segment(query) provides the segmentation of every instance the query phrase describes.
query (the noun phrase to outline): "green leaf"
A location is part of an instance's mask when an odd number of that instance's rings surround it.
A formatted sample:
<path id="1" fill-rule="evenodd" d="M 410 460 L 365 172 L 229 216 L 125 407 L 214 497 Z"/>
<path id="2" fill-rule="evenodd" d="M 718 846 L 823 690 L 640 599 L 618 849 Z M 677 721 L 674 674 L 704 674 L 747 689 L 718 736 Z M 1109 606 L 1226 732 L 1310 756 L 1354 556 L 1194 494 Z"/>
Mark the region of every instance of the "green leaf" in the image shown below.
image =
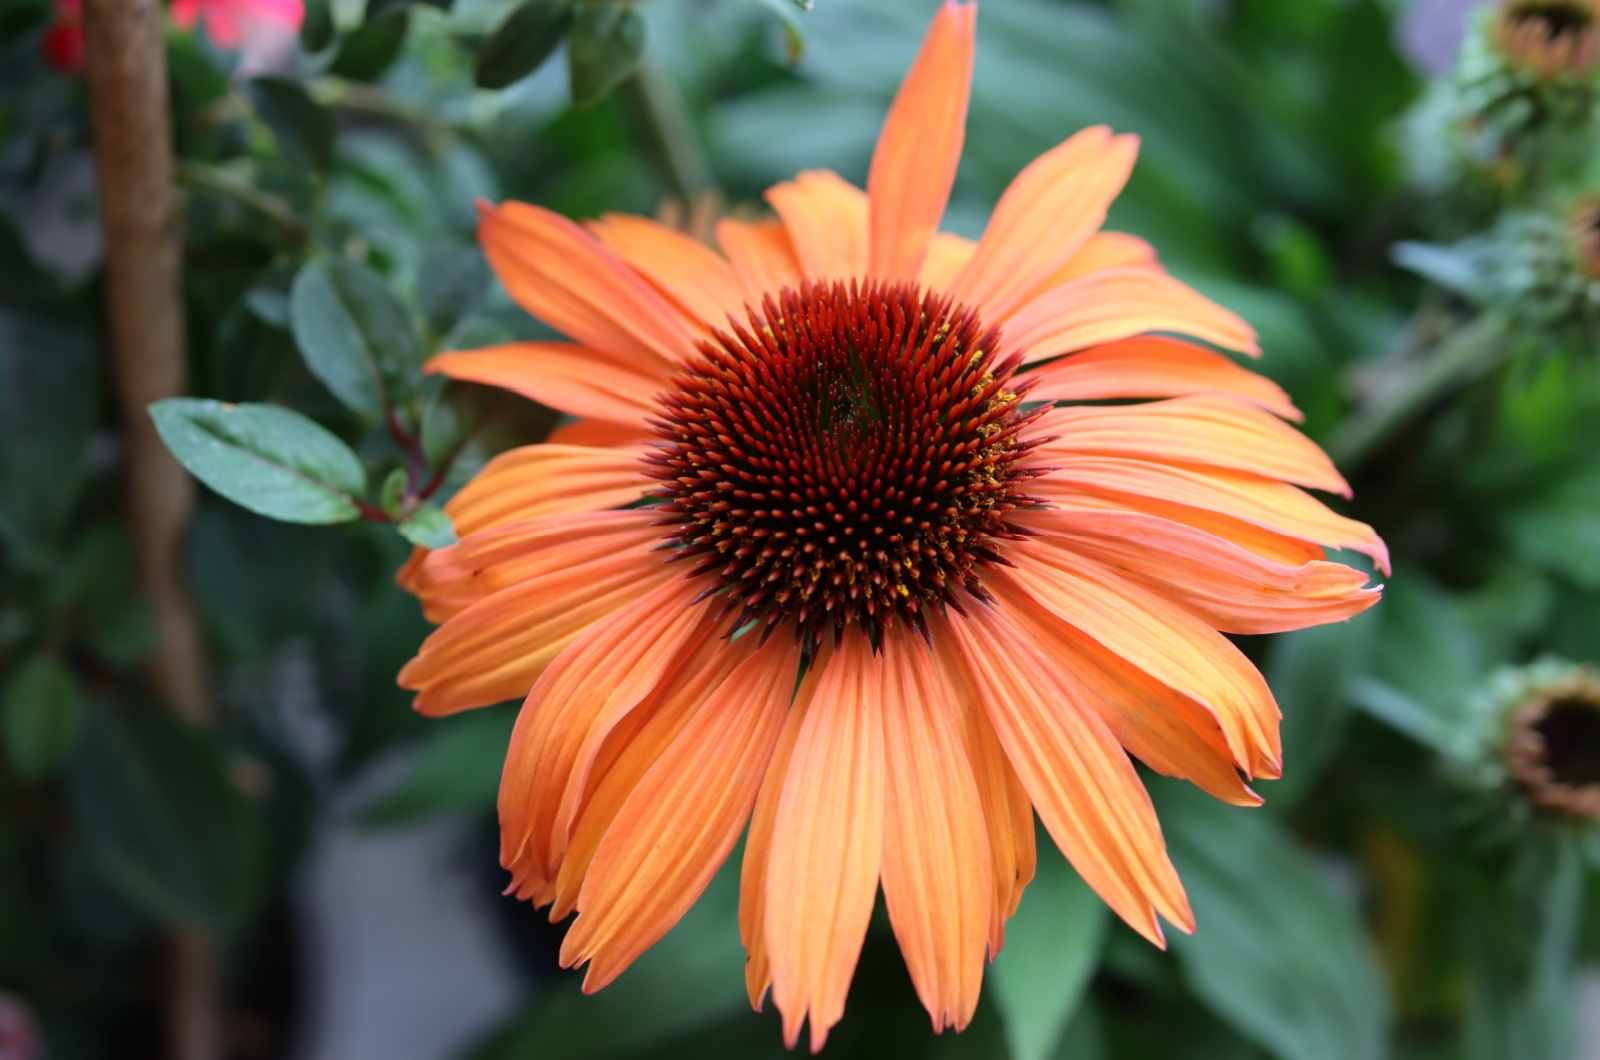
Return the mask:
<path id="1" fill-rule="evenodd" d="M 92 348 L 85 335 L 29 313 L 0 311 L 0 539 L 28 565 L 40 564 L 61 544 L 63 527 L 75 507 L 88 471 L 89 448 L 99 402 L 99 377 Z"/>
<path id="2" fill-rule="evenodd" d="M 506 706 L 473 711 L 430 723 L 430 734 L 405 775 L 366 809 L 361 818 L 368 825 L 393 825 L 407 823 L 438 812 L 492 813 L 495 807 L 502 767 L 517 714 L 516 707 Z"/>
<path id="3" fill-rule="evenodd" d="M 448 11 L 452 5 L 453 0 L 367 0 L 364 21 L 370 23 L 392 13 L 417 4 L 422 4 Z"/>
<path id="4" fill-rule="evenodd" d="M 30 779 L 42 779 L 54 773 L 66 759 L 73 747 L 81 728 L 83 709 L 82 693 L 72 673 L 55 657 L 41 654 L 24 661 L 11 676 L 0 696 L 0 721 L 5 737 L 7 757 L 18 773 Z"/>
<path id="5" fill-rule="evenodd" d="M 304 0 L 304 16 L 300 32 L 300 40 L 303 47 L 310 53 L 320 52 L 331 44 L 335 33 L 335 29 L 332 14 L 332 0 Z"/>
<path id="6" fill-rule="evenodd" d="M 418 299 L 433 336 L 446 336 L 456 324 L 477 308 L 493 285 L 493 279 L 481 250 L 474 246 L 446 247 L 431 253 L 423 261 L 418 281 Z"/>
<path id="7" fill-rule="evenodd" d="M 528 0 L 513 11 L 494 31 L 479 50 L 475 62 L 475 78 L 478 86 L 489 89 L 504 88 L 535 72 L 549 57 L 567 35 L 575 19 L 571 0 Z"/>
<path id="8" fill-rule="evenodd" d="M 1510 508 L 1505 517 L 1507 533 L 1516 551 L 1530 562 L 1565 576 L 1584 588 L 1600 588 L 1600 464 L 1590 464 L 1576 473 L 1559 481 L 1527 503 Z"/>
<path id="9" fill-rule="evenodd" d="M 402 8 L 366 24 L 345 36 L 329 68 L 329 73 L 359 81 L 374 81 L 390 67 L 403 49 L 409 22 L 409 8 Z"/>
<path id="10" fill-rule="evenodd" d="M 67 780 L 74 818 L 91 861 L 126 899 L 156 917 L 219 930 L 240 922 L 259 894 L 264 847 L 261 821 L 241 792 L 229 781 L 220 748 L 170 716 L 151 710 L 122 707 L 92 710 L 80 751 L 73 757 Z"/>
<path id="11" fill-rule="evenodd" d="M 786 58 L 790 65 L 797 65 L 803 57 L 806 43 L 803 26 L 798 12 L 809 11 L 813 5 L 803 0 L 743 0 L 770 13 L 779 20 L 784 31 Z"/>
<path id="12" fill-rule="evenodd" d="M 386 514 L 395 517 L 399 516 L 401 503 L 410 478 L 405 468 L 397 467 L 385 479 L 380 490 L 380 506 Z"/>
<path id="13" fill-rule="evenodd" d="M 1480 889 L 1463 915 L 1484 926 L 1466 934 L 1467 976 L 1463 1039 L 1465 1060 L 1568 1060 L 1575 1055 L 1573 1006 L 1576 994 L 1573 981 L 1576 946 L 1583 922 L 1584 872 L 1582 851 L 1570 836 L 1542 835 L 1522 845 L 1509 871 Z"/>
<path id="14" fill-rule="evenodd" d="M 991 977 L 995 1002 L 1003 1017 L 1012 1060 L 1050 1060 L 1082 999 L 1097 962 L 1108 928 L 1107 908 L 1047 839 L 1040 843 L 1037 874 L 1016 913 L 1007 925 L 1005 946 L 994 961 Z"/>
<path id="15" fill-rule="evenodd" d="M 1380 623 L 1378 615 L 1370 611 L 1347 621 L 1282 634 L 1271 639 L 1264 674 L 1283 712 L 1282 731 L 1283 760 L 1294 764 L 1281 780 L 1264 783 L 1262 793 L 1274 810 L 1285 810 L 1293 806 L 1317 775 L 1317 770 L 1335 749 L 1350 714 L 1352 685 L 1364 672 L 1372 641 Z"/>
<path id="16" fill-rule="evenodd" d="M 410 313 L 395 292 L 369 268 L 341 259 L 319 259 L 304 266 L 296 277 L 291 292 L 291 328 L 308 367 L 343 404 L 374 422 L 413 396 L 420 386 L 422 350 Z"/>
<path id="17" fill-rule="evenodd" d="M 734 1013 L 749 1014 L 744 985 L 745 956 L 738 935 L 738 900 L 740 856 L 736 850 L 698 901 L 674 928 L 615 982 L 595 995 L 583 995 L 575 976 L 540 992 L 528 1010 L 467 1055 L 468 1060 L 522 1060 L 529 1057 L 559 1057 L 563 1060 L 604 1060 L 633 1055 L 654 1056 L 662 1043 L 707 1028 Z"/>
<path id="18" fill-rule="evenodd" d="M 585 9 L 572 27 L 568 41 L 568 54 L 572 101 L 575 108 L 584 109 L 595 104 L 635 71 L 642 57 L 646 33 L 644 19 L 630 4 L 610 3 Z"/>
<path id="19" fill-rule="evenodd" d="M 327 110 L 313 101 L 302 85 L 295 81 L 273 77 L 258 77 L 249 82 L 247 90 L 259 116 L 272 130 L 287 161 L 295 168 L 325 173 L 332 161 L 335 133 L 333 118 Z"/>
<path id="20" fill-rule="evenodd" d="M 1223 805 L 1184 787 L 1164 781 L 1157 789 L 1170 852 L 1188 891 L 1197 924 L 1194 936 L 1175 935 L 1171 942 L 1189 989 L 1225 1022 L 1281 1060 L 1381 1060 L 1385 1055 L 1390 1012 L 1384 982 L 1358 915 L 1270 814 Z"/>
<path id="21" fill-rule="evenodd" d="M 432 506 L 419 508 L 404 519 L 398 526 L 399 533 L 410 542 L 426 549 L 444 548 L 457 543 L 458 539 L 450 517 L 441 509 Z"/>
<path id="22" fill-rule="evenodd" d="M 213 490 L 253 512 L 282 521 L 314 524 L 344 522 L 359 518 L 358 499 L 366 492 L 366 474 L 358 458 L 339 438 L 298 412 L 266 405 L 230 405 L 210 400 L 182 398 L 158 402 L 149 408 L 165 444 L 188 470 Z"/>

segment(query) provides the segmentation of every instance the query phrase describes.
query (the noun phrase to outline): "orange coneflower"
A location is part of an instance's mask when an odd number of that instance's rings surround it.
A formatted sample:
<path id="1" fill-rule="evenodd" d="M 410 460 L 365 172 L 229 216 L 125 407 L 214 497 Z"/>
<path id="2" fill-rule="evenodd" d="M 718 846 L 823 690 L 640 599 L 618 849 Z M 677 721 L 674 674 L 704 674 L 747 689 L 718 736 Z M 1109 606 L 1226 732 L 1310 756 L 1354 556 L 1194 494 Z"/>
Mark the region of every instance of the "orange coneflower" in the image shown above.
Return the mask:
<path id="1" fill-rule="evenodd" d="M 563 963 L 589 965 L 586 990 L 609 983 L 682 917 L 746 830 L 741 919 L 752 1002 L 771 990 L 792 1044 L 809 1016 L 813 1049 L 839 1019 L 879 886 L 915 985 L 937 1028 L 965 1025 L 1034 865 L 1033 811 L 1082 876 L 1137 930 L 1160 945 L 1160 916 L 1187 932 L 1192 916 L 1130 755 L 1237 805 L 1260 802 L 1240 777 L 1279 775 L 1278 711 L 1260 675 L 1221 632 L 1264 633 L 1348 618 L 1376 600 L 1362 573 L 1323 560 L 1325 546 L 1386 555 L 1371 529 L 1335 514 L 1300 488 L 1347 489 L 1324 453 L 1283 421 L 1299 415 L 1278 387 L 1192 340 L 1254 354 L 1251 328 L 1161 271 L 1146 243 L 1098 229 L 1133 165 L 1136 141 L 1090 128 L 1038 159 L 1011 185 L 980 242 L 937 232 L 962 146 L 974 44 L 974 6 L 943 6 L 889 113 L 864 193 L 830 172 L 809 171 L 768 191 L 777 220 L 718 224 L 720 253 L 647 219 L 611 215 L 583 226 L 525 203 L 484 209 L 480 238 L 511 295 L 573 343 L 524 343 L 439 356 L 434 371 L 511 389 L 580 418 L 548 442 L 498 456 L 449 505 L 462 541 L 413 563 L 403 575 L 440 627 L 401 676 L 424 714 L 444 714 L 526 694 L 501 783 L 502 856 L 516 894 L 577 918 L 564 941 Z"/>

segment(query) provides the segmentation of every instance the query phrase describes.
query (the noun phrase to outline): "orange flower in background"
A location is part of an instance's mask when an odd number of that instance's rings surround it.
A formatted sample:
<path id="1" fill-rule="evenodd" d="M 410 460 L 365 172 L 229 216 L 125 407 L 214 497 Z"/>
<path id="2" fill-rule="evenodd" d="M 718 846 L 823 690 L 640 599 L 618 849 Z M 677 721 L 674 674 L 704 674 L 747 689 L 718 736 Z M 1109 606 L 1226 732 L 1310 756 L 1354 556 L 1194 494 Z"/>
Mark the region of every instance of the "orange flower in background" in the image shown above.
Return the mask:
<path id="1" fill-rule="evenodd" d="M 440 355 L 431 370 L 513 390 L 578 418 L 548 442 L 501 454 L 448 505 L 462 541 L 416 559 L 401 575 L 439 627 L 400 676 L 424 714 L 441 715 L 525 695 L 501 786 L 502 857 L 517 895 L 576 918 L 563 944 L 563 964 L 589 964 L 585 989 L 605 986 L 679 920 L 746 831 L 740 915 L 753 1003 L 770 988 L 792 1045 L 809 1017 L 814 1050 L 839 1020 L 879 887 L 915 986 L 936 1027 L 964 1027 L 1034 865 L 1034 811 L 1075 868 L 1131 926 L 1160 946 L 1163 920 L 1189 932 L 1193 918 L 1131 757 L 1240 806 L 1260 803 L 1242 778 L 1279 775 L 1278 710 L 1261 676 L 1222 633 L 1267 633 L 1349 618 L 1377 600 L 1363 573 L 1325 560 L 1324 548 L 1359 550 L 1387 566 L 1383 542 L 1304 490 L 1348 491 L 1326 455 L 1286 422 L 1300 417 L 1281 389 L 1209 347 L 1256 354 L 1250 327 L 1166 274 L 1142 240 L 1098 230 L 1134 164 L 1136 140 L 1089 128 L 1043 156 L 1018 175 L 977 243 L 938 231 L 962 146 L 974 47 L 975 7 L 943 6 L 887 117 L 864 193 L 830 172 L 808 171 L 766 193 L 777 220 L 719 222 L 717 251 L 645 218 L 613 215 L 583 225 L 520 202 L 484 208 L 480 233 L 488 258 L 518 303 L 573 341 L 532 342 Z"/>

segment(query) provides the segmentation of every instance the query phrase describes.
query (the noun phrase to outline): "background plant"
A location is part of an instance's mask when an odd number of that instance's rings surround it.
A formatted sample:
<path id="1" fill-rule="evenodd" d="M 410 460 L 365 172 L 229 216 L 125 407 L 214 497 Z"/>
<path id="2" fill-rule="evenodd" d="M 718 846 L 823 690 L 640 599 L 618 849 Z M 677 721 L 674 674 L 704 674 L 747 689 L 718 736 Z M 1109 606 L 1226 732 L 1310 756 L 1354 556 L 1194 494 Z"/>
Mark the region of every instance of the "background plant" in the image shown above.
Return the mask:
<path id="1" fill-rule="evenodd" d="M 331 796 L 381 758 L 403 753 L 410 767 L 366 809 L 373 828 L 461 810 L 489 817 L 511 716 L 504 707 L 422 725 L 393 681 L 427 628 L 391 578 L 411 549 L 452 539 L 439 503 L 486 457 L 556 426 L 548 409 L 421 374 L 429 354 L 545 335 L 497 289 L 472 241 L 478 198 L 534 200 L 577 216 L 659 209 L 692 230 L 715 210 L 757 210 L 760 188 L 814 165 L 862 178 L 881 114 L 928 18 L 924 0 L 829 1 L 808 13 L 786 0 L 612 4 L 310 0 L 295 48 L 269 74 L 194 31 L 167 30 L 191 394 L 152 410 L 169 447 L 207 486 L 187 535 L 187 574 L 212 669 L 217 723 L 197 726 L 163 710 L 145 667 L 157 635 L 134 574 L 123 462 L 130 425 L 114 401 L 101 269 L 74 202 L 89 152 L 86 92 L 61 41 L 74 9 L 20 2 L 0 17 L 0 857 L 0 986 L 24 999 L 59 1057 L 129 1056 L 128 1043 L 160 1041 L 162 933 L 180 925 L 221 941 L 220 1004 L 276 1029 L 254 1055 L 276 1055 L 294 1018 L 281 987 L 286 885 Z M 1492 16 L 1476 28 L 1457 71 L 1423 87 L 1392 48 L 1391 6 L 1374 1 L 992 0 L 985 4 L 968 146 L 949 223 L 972 236 L 1011 173 L 1080 126 L 1103 121 L 1143 136 L 1143 159 L 1109 223 L 1154 240 L 1172 269 L 1261 330 L 1265 371 L 1288 389 L 1356 485 L 1354 512 L 1391 541 L 1396 572 L 1383 605 L 1347 625 L 1245 641 L 1284 705 L 1287 779 L 1262 786 L 1266 810 L 1229 810 L 1168 784 L 1154 788 L 1201 930 L 1159 954 L 1112 920 L 1062 861 L 1046 859 L 1013 924 L 973 1027 L 959 1038 L 929 1034 L 883 925 L 875 926 L 833 1055 L 1328 1060 L 1568 1057 L 1573 975 L 1596 954 L 1588 828 L 1531 807 L 1504 768 L 1505 717 L 1539 657 L 1600 661 L 1600 397 L 1591 196 L 1600 195 L 1593 69 L 1550 83 L 1496 50 Z M 777 1033 L 745 1008 L 730 881 L 720 880 L 676 932 L 604 994 L 586 999 L 555 967 L 556 934 L 507 899 L 507 938 L 543 973 L 521 1013 L 482 1040 L 473 1057 L 776 1055 Z M 281 704 L 299 694 L 324 713 L 333 753 L 309 757 L 290 735 Z M 1529 106 L 1555 93 L 1560 160 L 1527 164 Z M 494 887 L 492 844 L 470 853 Z"/>

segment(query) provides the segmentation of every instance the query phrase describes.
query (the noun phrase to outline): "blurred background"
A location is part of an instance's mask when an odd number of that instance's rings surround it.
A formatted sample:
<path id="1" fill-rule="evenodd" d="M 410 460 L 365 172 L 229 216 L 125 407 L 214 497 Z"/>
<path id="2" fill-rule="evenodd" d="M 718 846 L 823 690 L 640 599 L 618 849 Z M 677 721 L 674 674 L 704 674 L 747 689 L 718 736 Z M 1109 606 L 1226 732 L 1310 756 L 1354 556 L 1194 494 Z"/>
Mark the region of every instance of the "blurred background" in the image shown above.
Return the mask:
<path id="1" fill-rule="evenodd" d="M 172 134 L 184 333 L 139 363 L 109 316 L 104 204 L 139 184 L 138 159 L 96 157 L 90 87 L 109 45 L 83 36 L 114 0 L 0 0 L 0 1060 L 173 1057 L 179 1060 L 473 1060 L 784 1055 L 776 1017 L 747 1007 L 731 873 L 619 983 L 588 999 L 556 959 L 562 929 L 501 892 L 493 802 L 515 705 L 424 722 L 394 680 L 428 628 L 393 576 L 415 543 L 449 540 L 433 506 L 496 451 L 546 435 L 554 412 L 417 373 L 424 355 L 542 334 L 493 281 L 473 243 L 476 200 L 525 199 L 577 216 L 642 211 L 700 232 L 718 212 L 759 212 L 761 189 L 803 168 L 828 167 L 862 183 L 882 114 L 936 6 L 928 0 L 671 0 L 578 6 L 552 0 L 172 0 L 155 37 Z M 1103 0 L 983 0 L 968 142 L 946 226 L 973 237 L 1013 174 L 1076 129 L 1101 122 L 1142 136 L 1142 157 L 1109 225 L 1154 241 L 1170 270 L 1249 319 L 1262 333 L 1262 371 L 1286 387 L 1356 487 L 1350 513 L 1377 526 L 1396 554 L 1385 602 L 1352 623 L 1243 642 L 1283 704 L 1287 772 L 1257 812 L 1225 808 L 1177 785 L 1152 783 L 1200 928 L 1160 953 L 1114 920 L 1048 844 L 968 1032 L 932 1036 L 885 922 L 875 924 L 829 1056 L 1118 1060 L 1552 1060 L 1600 1057 L 1600 908 L 1592 821 L 1600 814 L 1600 603 L 1600 8 L 1588 0 Z M 142 405 L 181 392 L 310 418 L 355 459 L 362 510 L 267 502 L 246 487 L 152 489 L 133 469 L 159 458 Z M 389 421 L 327 379 L 328 315 L 409 369 Z M 181 542 L 182 574 L 152 564 L 151 540 Z M 178 426 L 167 439 L 203 480 L 212 478 Z"/>

